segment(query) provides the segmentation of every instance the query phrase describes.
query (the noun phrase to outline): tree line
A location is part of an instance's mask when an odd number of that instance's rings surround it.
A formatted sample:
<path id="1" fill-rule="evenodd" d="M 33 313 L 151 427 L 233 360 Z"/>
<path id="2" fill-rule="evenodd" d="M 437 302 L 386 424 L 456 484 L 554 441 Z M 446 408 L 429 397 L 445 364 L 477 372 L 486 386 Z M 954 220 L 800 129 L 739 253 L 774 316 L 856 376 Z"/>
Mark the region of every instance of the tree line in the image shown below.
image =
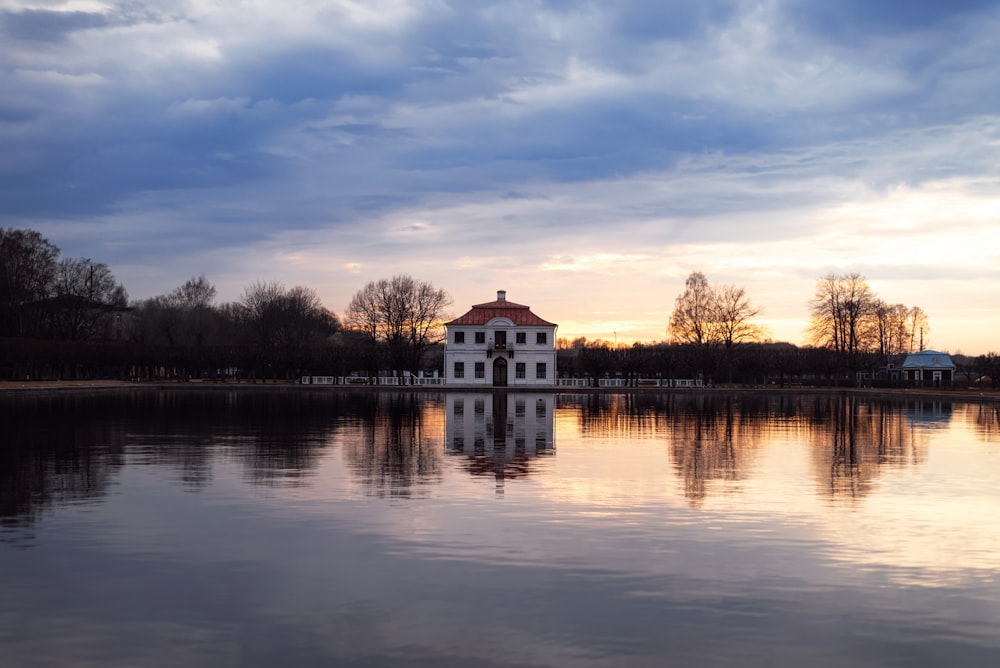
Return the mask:
<path id="1" fill-rule="evenodd" d="M 443 326 L 451 299 L 446 291 L 405 274 L 369 282 L 354 294 L 341 317 L 324 306 L 313 288 L 260 281 L 247 285 L 235 302 L 217 303 L 215 287 L 204 275 L 193 277 L 168 293 L 142 300 L 128 300 L 128 293 L 106 265 L 87 258 L 60 258 L 60 250 L 34 230 L 0 229 L 0 374 L 7 378 L 70 378 L 77 377 L 290 379 L 303 375 L 410 373 L 443 369 Z M 860 274 L 828 275 L 818 280 L 810 308 L 809 346 L 772 342 L 757 320 L 763 311 L 739 285 L 712 285 L 702 272 L 690 273 L 668 319 L 665 342 L 619 347 L 603 341 L 561 341 L 558 363 L 559 376 L 701 378 L 706 384 L 810 382 L 852 384 L 858 371 L 873 372 L 899 355 L 919 350 L 930 335 L 929 319 L 921 308 L 883 302 Z M 1000 376 L 1000 356 L 990 352 L 971 363 L 981 375 Z"/>
<path id="2" fill-rule="evenodd" d="M 809 354 L 814 360 L 813 373 L 838 376 L 848 383 L 860 371 L 872 376 L 899 357 L 923 349 L 930 332 L 929 319 L 921 307 L 890 304 L 878 297 L 865 278 L 856 272 L 840 275 L 828 274 L 817 281 L 814 297 L 809 302 L 810 322 L 807 334 L 811 348 L 818 352 Z M 752 348 L 768 341 L 766 330 L 754 321 L 763 311 L 753 304 L 743 287 L 732 285 L 712 286 L 702 272 L 692 272 L 686 280 L 683 292 L 677 297 L 667 328 L 668 342 L 692 348 L 692 353 L 699 361 L 697 375 L 712 380 L 731 382 L 747 364 L 736 357 L 747 357 L 747 345 Z M 989 358 L 984 355 L 979 367 L 988 368 Z"/>
<path id="3" fill-rule="evenodd" d="M 436 364 L 427 350 L 441 339 L 445 310 L 451 301 L 446 292 L 405 274 L 367 284 L 350 301 L 344 321 L 322 303 L 314 288 L 299 285 L 288 287 L 277 281 L 257 281 L 245 287 L 237 301 L 218 304 L 216 288 L 204 275 L 193 277 L 166 294 L 132 302 L 107 265 L 87 259 L 60 258 L 60 249 L 34 230 L 0 229 L 0 374 L 7 378 L 76 378 L 83 377 L 292 379 L 304 374 L 343 375 L 358 371 L 376 374 L 387 369 L 411 373 Z"/>

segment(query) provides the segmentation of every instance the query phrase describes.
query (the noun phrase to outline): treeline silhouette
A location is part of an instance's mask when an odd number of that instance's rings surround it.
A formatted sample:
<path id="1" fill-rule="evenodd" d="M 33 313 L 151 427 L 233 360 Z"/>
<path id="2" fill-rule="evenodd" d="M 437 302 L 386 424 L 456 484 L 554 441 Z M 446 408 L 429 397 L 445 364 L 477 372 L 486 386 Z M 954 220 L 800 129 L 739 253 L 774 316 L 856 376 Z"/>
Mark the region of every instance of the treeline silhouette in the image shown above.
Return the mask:
<path id="1" fill-rule="evenodd" d="M 354 296 L 342 320 L 323 305 L 313 288 L 258 281 L 246 287 L 237 302 L 215 303 L 216 289 L 204 276 L 193 277 L 167 294 L 133 302 L 107 266 L 87 258 L 61 258 L 59 249 L 36 231 L 0 228 L 0 380 L 70 379 L 202 380 L 293 380 L 305 375 L 374 377 L 443 369 L 442 325 L 450 299 L 444 291 L 405 275 L 369 283 Z M 854 386 L 861 371 L 877 386 L 880 369 L 902 358 L 882 348 L 846 349 L 823 345 L 800 347 L 793 344 L 726 339 L 722 343 L 711 338 L 622 346 L 604 341 L 560 340 L 557 372 L 560 377 L 586 378 L 592 386 L 603 378 L 621 378 L 629 385 L 639 385 L 643 379 L 697 378 L 705 384 Z M 992 353 L 975 358 L 956 357 L 959 387 L 1000 377 L 1000 355 Z"/>
<path id="2" fill-rule="evenodd" d="M 380 330 L 345 329 L 334 312 L 324 307 L 313 288 L 298 286 L 288 288 L 277 282 L 256 282 L 246 287 L 236 302 L 215 304 L 216 289 L 204 276 L 194 277 L 169 293 L 143 300 L 129 302 L 127 292 L 106 265 L 86 258 L 62 259 L 58 248 L 34 230 L 0 229 L 0 378 L 13 379 L 248 379 L 292 379 L 304 374 L 339 375 L 360 371 L 376 375 L 381 369 L 398 368 L 400 359 L 413 360 L 405 371 L 417 371 L 425 364 L 441 366 L 433 354 L 407 355 L 407 345 L 424 353 L 428 346 L 428 337 L 390 338 Z M 405 277 L 395 277 L 392 285 L 406 287 L 415 282 Z M 400 320 L 398 309 L 392 316 Z"/>

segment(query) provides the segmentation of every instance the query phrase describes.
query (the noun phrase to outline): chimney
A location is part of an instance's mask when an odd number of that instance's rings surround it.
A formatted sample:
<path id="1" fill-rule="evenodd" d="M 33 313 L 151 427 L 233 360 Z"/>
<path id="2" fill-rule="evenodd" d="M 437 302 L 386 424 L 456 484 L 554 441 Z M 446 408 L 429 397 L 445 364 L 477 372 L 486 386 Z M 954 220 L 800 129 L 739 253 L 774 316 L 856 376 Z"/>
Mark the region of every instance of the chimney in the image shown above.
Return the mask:
<path id="1" fill-rule="evenodd" d="M 504 290 L 498 290 L 497 293 L 497 301 L 505 301 L 506 299 L 506 291 Z"/>

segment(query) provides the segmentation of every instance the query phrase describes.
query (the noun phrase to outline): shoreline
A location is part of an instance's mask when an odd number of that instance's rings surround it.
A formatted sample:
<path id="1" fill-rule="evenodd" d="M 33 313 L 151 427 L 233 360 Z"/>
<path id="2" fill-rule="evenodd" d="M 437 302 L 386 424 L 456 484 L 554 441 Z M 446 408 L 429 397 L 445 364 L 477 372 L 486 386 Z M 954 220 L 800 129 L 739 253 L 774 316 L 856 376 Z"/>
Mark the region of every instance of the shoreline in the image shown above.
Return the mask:
<path id="1" fill-rule="evenodd" d="M 258 391 L 365 392 L 399 392 L 438 393 L 455 392 L 492 394 L 498 392 L 568 394 L 681 394 L 765 394 L 782 395 L 845 394 L 902 399 L 906 398 L 959 401 L 973 403 L 1000 402 L 1000 392 L 971 389 L 901 388 L 846 388 L 811 386 L 782 387 L 772 386 L 740 387 L 720 386 L 704 388 L 608 387 L 542 387 L 533 386 L 500 388 L 480 387 L 361 385 L 312 385 L 291 381 L 234 382 L 192 381 L 183 382 L 98 380 L 44 380 L 40 381 L 0 381 L 0 395 L 22 394 L 26 395 L 126 390 L 159 391 Z"/>

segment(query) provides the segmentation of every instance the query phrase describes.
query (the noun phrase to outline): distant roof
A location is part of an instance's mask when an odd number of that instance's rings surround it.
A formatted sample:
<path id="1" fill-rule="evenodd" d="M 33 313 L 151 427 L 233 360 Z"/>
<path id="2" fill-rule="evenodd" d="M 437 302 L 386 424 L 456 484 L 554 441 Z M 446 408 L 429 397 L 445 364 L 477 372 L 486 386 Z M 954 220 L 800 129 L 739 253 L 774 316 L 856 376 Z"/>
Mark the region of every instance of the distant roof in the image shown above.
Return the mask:
<path id="1" fill-rule="evenodd" d="M 942 369 L 955 369 L 956 366 L 951 359 L 950 355 L 946 353 L 932 350 L 926 350 L 910 354 L 909 353 L 900 368 Z"/>
<path id="2" fill-rule="evenodd" d="M 506 300 L 504 291 L 498 291 L 498 299 L 491 302 L 475 305 L 463 315 L 445 324 L 449 326 L 454 325 L 484 325 L 494 318 L 506 318 L 512 321 L 515 325 L 524 326 L 558 326 L 554 323 L 548 322 L 531 312 L 529 306 L 514 303 Z"/>

